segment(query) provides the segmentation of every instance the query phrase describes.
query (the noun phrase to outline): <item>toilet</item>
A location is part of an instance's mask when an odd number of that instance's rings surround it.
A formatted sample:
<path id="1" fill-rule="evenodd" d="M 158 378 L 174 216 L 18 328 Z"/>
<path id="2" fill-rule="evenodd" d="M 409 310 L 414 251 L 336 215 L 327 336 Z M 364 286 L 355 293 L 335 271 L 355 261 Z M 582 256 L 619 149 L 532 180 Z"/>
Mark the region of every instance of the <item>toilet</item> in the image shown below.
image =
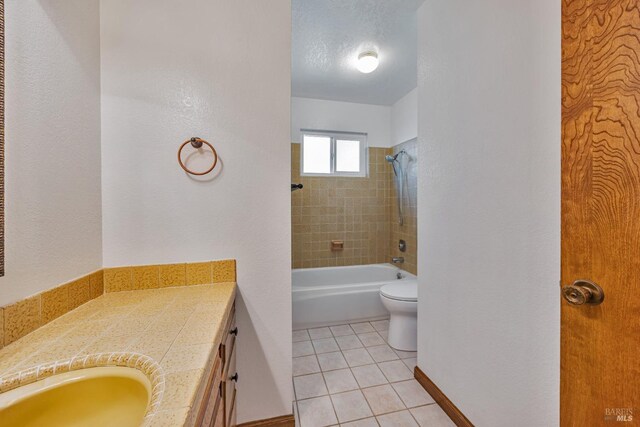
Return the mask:
<path id="1" fill-rule="evenodd" d="M 404 351 L 417 351 L 417 280 L 404 280 L 397 283 L 385 285 L 380 288 L 380 297 L 383 305 L 390 312 L 390 322 L 388 334 L 388 343 L 393 349 Z"/>

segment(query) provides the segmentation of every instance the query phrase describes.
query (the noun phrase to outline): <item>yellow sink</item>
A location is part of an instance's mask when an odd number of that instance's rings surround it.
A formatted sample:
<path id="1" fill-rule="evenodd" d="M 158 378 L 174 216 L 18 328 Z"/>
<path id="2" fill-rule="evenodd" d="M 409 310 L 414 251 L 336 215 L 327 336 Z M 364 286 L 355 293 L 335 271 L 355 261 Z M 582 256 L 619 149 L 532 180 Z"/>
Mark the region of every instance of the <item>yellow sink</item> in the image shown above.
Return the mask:
<path id="1" fill-rule="evenodd" d="M 18 426 L 77 427 L 83 426 L 99 427 L 104 426 L 137 427 L 141 424 L 151 397 L 151 383 L 143 373 L 136 369 L 124 367 L 95 367 L 56 375 L 0 394 L 0 427 Z"/>

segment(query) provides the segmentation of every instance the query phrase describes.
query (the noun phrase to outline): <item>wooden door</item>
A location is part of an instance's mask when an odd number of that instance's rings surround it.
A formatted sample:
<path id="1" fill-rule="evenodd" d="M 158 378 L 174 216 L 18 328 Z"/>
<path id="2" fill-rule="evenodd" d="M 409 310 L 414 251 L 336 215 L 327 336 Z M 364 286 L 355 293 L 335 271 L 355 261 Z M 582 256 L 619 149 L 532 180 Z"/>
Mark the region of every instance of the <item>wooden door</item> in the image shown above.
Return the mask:
<path id="1" fill-rule="evenodd" d="M 605 295 L 601 305 L 571 305 L 563 298 L 561 305 L 561 426 L 640 425 L 640 0 L 562 0 L 562 224 L 561 285 L 566 286 L 578 279 L 587 279 L 601 285 Z M 581 296 L 576 293 L 574 302 L 581 302 Z"/>

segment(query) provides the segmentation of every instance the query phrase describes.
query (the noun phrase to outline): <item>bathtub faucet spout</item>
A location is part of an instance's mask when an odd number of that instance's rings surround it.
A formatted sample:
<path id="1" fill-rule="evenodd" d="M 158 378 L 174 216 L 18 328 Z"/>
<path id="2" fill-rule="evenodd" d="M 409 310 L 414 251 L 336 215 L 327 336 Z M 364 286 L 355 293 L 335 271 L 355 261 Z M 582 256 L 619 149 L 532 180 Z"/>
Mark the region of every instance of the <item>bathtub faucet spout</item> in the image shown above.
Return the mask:
<path id="1" fill-rule="evenodd" d="M 404 257 L 393 257 L 392 259 L 392 263 L 396 264 L 400 264 L 404 263 Z"/>

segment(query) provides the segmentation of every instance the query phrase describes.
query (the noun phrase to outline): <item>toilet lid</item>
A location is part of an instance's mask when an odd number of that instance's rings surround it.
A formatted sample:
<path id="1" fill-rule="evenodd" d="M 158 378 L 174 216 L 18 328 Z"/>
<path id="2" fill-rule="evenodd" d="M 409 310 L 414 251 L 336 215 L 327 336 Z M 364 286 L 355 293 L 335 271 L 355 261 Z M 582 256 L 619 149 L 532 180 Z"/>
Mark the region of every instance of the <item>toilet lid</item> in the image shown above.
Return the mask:
<path id="1" fill-rule="evenodd" d="M 385 285 L 380 288 L 380 293 L 385 297 L 396 300 L 405 301 L 417 301 L 417 281 L 401 281 L 403 282 Z"/>

